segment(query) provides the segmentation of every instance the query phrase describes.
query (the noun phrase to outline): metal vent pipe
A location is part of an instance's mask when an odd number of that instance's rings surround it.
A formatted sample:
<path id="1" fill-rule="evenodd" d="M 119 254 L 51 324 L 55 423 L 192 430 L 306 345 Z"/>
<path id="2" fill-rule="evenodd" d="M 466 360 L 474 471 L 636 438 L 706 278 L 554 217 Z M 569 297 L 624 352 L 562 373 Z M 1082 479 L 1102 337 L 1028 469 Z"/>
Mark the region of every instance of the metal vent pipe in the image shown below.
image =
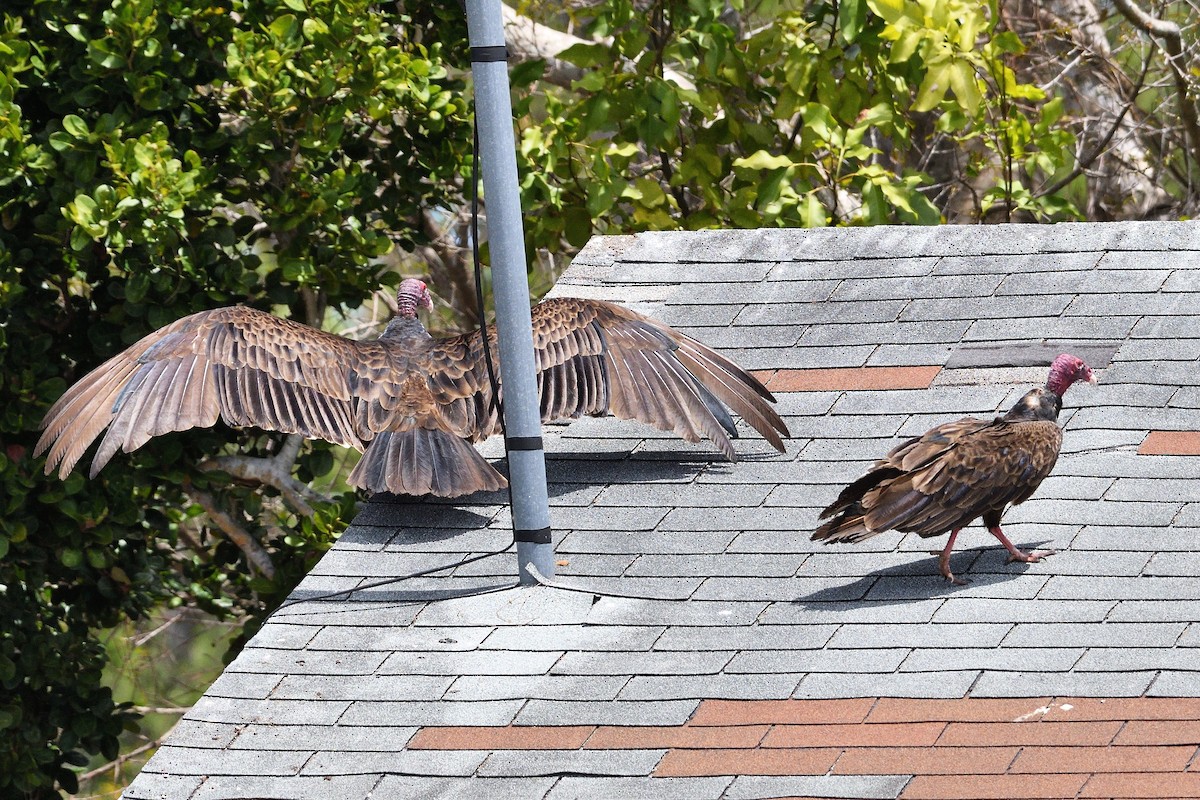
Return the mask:
<path id="1" fill-rule="evenodd" d="M 511 488 L 513 528 L 516 541 L 520 584 L 538 583 L 528 567 L 529 563 L 546 578 L 553 577 L 555 562 L 550 527 L 545 461 L 541 436 L 540 406 L 531 327 L 530 302 L 516 160 L 512 110 L 500 0 L 466 0 L 475 100 L 475 119 L 478 132 L 492 270 L 492 285 L 499 342 L 499 362 Z"/>

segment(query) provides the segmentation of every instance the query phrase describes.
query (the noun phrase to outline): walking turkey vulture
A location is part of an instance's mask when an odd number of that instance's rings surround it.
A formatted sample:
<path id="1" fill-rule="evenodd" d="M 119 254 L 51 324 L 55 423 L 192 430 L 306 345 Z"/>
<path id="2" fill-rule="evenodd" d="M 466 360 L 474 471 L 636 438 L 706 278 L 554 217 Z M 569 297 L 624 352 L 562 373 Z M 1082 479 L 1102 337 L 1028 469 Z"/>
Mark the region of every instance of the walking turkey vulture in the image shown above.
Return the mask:
<path id="1" fill-rule="evenodd" d="M 815 541 L 855 543 L 890 529 L 931 537 L 950 531 L 950 537 L 939 557 L 940 574 L 953 583 L 962 584 L 950 571 L 950 553 L 960 529 L 982 515 L 985 526 L 1010 553 L 1010 561 L 1036 562 L 1049 553 L 1022 553 L 1004 534 L 999 523 L 1006 506 L 1027 500 L 1053 468 L 1058 456 L 1063 434 L 1057 422 L 1064 392 L 1076 381 L 1097 382 L 1091 368 L 1075 355 L 1061 354 L 1053 362 L 1045 388 L 1030 389 L 1004 416 L 987 421 L 969 417 L 942 424 L 897 446 L 864 475 L 843 489 L 836 500 L 819 515 L 828 520 L 810 537 Z"/>
<path id="2" fill-rule="evenodd" d="M 243 306 L 220 308 L 189 315 L 147 336 L 86 375 L 51 406 L 34 455 L 47 451 L 46 472 L 67 476 L 91 442 L 107 428 L 89 473 L 93 478 L 119 448 L 129 453 L 156 435 L 224 422 L 319 438 L 365 452 L 348 481 L 368 491 L 451 497 L 507 486 L 506 480 L 471 445 L 500 430 L 479 332 L 433 339 L 417 318 L 418 308 L 432 309 L 431 295 L 422 280 L 406 279 L 397 290 L 398 312 L 376 341 L 355 341 Z M 739 415 L 781 452 L 788 429 L 768 403 L 775 399 L 757 379 L 711 349 L 669 327 L 618 305 L 596 300 L 563 298 L 544 301 L 531 310 L 542 421 L 611 414 L 675 432 L 690 443 L 707 436 L 732 461 L 735 425 L 726 406 Z M 495 354 L 495 328 L 487 330 Z"/>

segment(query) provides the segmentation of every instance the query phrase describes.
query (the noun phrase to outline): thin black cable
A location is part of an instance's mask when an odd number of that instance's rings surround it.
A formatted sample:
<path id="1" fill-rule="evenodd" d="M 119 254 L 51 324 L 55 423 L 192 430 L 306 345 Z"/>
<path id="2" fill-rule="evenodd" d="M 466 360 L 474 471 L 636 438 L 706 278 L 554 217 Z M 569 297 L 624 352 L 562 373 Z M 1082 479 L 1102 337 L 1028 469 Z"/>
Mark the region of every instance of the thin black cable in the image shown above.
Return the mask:
<path id="1" fill-rule="evenodd" d="M 478 317 L 481 341 L 492 394 L 487 414 L 497 413 L 502 434 L 507 439 L 502 402 L 500 398 L 499 381 L 497 377 L 490 346 L 490 338 L 487 331 L 485 303 L 482 282 L 482 270 L 479 249 L 479 178 L 478 173 L 479 151 L 479 139 L 477 126 L 473 125 L 473 154 L 471 172 L 471 216 L 470 231 Z"/>

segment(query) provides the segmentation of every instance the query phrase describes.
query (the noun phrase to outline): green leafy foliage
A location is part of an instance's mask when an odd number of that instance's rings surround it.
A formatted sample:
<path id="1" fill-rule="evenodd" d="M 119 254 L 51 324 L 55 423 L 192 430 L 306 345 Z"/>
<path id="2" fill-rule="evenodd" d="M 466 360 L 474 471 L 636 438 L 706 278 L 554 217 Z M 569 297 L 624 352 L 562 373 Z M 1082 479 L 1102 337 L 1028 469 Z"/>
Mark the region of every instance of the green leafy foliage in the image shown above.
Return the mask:
<path id="1" fill-rule="evenodd" d="M 976 210 L 981 217 L 999 202 L 1044 218 L 1074 214 L 1068 203 L 1034 196 L 1031 185 L 1072 165 L 1073 137 L 1049 122 L 1039 89 L 1018 83 L 1004 60 L 1013 52 L 1014 36 L 994 33 L 995 7 L 962 0 L 852 0 L 765 9 L 741 22 L 754 33 L 740 36 L 727 22 L 727 4 L 718 0 L 663 1 L 644 14 L 629 0 L 609 0 L 576 21 L 592 38 L 611 37 L 606 43 L 576 45 L 559 55 L 585 72 L 566 92 L 544 84 L 533 70 L 513 77 L 524 84 L 520 146 L 526 205 L 558 212 L 530 215 L 530 238 L 540 248 L 573 247 L 593 233 L 651 229 L 899 223 L 933 224 L 942 221 L 946 192 L 942 177 L 925 169 L 939 137 L 949 136 L 969 149 L 979 143 L 967 169 L 978 176 L 997 155 L 1020 168 L 990 189 Z"/>
<path id="2" fill-rule="evenodd" d="M 422 208 L 443 204 L 469 148 L 462 85 L 449 75 L 433 31 L 452 44 L 463 31 L 459 17 L 434 8 L 410 17 L 360 0 L 13 0 L 0 7 L 0 497 L 0 730 L 0 796 L 41 798 L 76 789 L 76 768 L 94 754 L 115 758 L 122 728 L 136 719 L 101 683 L 106 654 L 93 633 L 163 606 L 190 604 L 221 617 L 251 621 L 278 602 L 327 548 L 350 517 L 355 497 L 334 478 L 345 461 L 317 443 L 298 459 L 297 478 L 323 481 L 333 495 L 302 515 L 273 488 L 239 482 L 196 466 L 214 455 L 270 456 L 280 437 L 222 428 L 161 437 L 118 459 L 94 479 L 45 477 L 32 452 L 42 415 L 69 383 L 156 327 L 203 308 L 242 302 L 320 324 L 327 309 L 351 307 L 393 276 L 369 265 L 380 255 L 423 238 L 416 221 Z M 251 571 L 241 551 L 205 521 L 196 493 L 211 497 L 257 540 L 276 565 L 273 581 Z"/>

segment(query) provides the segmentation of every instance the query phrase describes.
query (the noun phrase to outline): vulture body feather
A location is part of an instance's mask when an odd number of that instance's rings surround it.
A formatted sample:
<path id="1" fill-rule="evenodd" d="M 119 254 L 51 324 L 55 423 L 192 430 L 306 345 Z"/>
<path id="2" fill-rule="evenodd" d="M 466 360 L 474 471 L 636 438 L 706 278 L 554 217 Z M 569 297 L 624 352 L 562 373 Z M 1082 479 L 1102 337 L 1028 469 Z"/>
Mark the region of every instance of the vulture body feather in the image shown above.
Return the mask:
<path id="1" fill-rule="evenodd" d="M 500 430 L 484 356 L 481 331 L 439 339 L 431 337 L 417 318 L 418 308 L 433 308 L 425 283 L 408 278 L 397 293 L 399 312 L 376 341 L 354 341 L 246 307 L 219 308 L 187 316 L 149 335 L 89 373 L 65 393 L 47 413 L 35 454 L 48 453 L 45 472 L 67 476 L 92 442 L 104 433 L 90 469 L 93 478 L 118 450 L 130 452 L 156 435 L 212 425 L 218 421 L 322 439 L 365 452 L 348 480 L 367 491 L 450 497 L 505 487 L 507 481 L 471 446 Z M 531 310 L 542 421 L 607 415 L 642 421 L 695 442 L 707 437 L 732 461 L 737 456 L 730 439 L 737 436 L 730 408 L 782 452 L 787 428 L 769 404 L 775 400 L 760 381 L 711 349 L 665 325 L 617 305 L 601 301 L 563 298 L 544 301 Z M 498 360 L 493 325 L 486 332 Z"/>
<path id="2" fill-rule="evenodd" d="M 1010 553 L 1010 560 L 1034 562 L 1046 554 L 1024 553 L 1009 541 L 999 525 L 1004 510 L 1029 498 L 1054 467 L 1062 441 L 1062 431 L 1057 422 L 1064 392 L 1076 381 L 1096 382 L 1092 369 L 1078 357 L 1064 354 L 1054 360 L 1046 387 L 1030 390 L 1003 416 L 987 421 L 970 417 L 942 424 L 897 446 L 864 475 L 843 489 L 836 500 L 822 512 L 819 519 L 828 519 L 811 537 L 815 541 L 856 543 L 889 529 L 931 537 L 950 532 L 950 537 L 939 558 L 940 573 L 948 580 L 960 584 L 949 569 L 950 552 L 960 529 L 981 516 L 986 527 Z"/>

